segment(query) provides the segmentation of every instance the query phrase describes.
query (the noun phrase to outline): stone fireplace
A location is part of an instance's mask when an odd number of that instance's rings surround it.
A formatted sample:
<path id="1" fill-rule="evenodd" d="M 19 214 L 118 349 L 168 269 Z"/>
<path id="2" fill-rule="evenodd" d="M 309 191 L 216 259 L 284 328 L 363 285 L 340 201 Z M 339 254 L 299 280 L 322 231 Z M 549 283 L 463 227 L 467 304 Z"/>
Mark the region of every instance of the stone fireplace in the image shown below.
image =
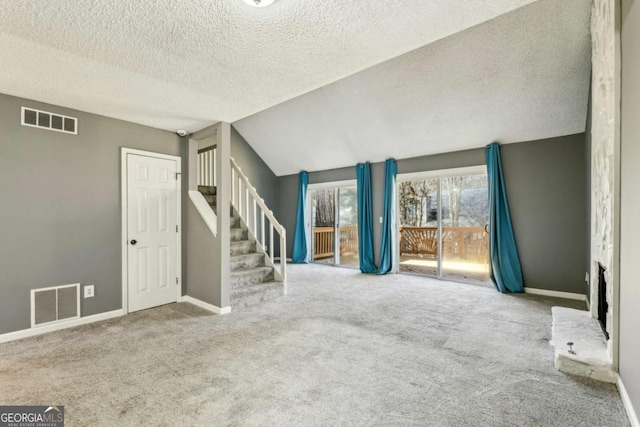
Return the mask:
<path id="1" fill-rule="evenodd" d="M 591 27 L 592 53 L 591 109 L 586 131 L 590 141 L 590 249 L 588 311 L 553 306 L 552 344 L 555 349 L 555 365 L 559 370 L 604 381 L 615 382 L 617 377 L 617 359 L 619 294 L 619 234 L 620 116 L 620 36 L 614 0 L 592 0 Z"/>
<path id="2" fill-rule="evenodd" d="M 617 296 L 618 274 L 616 260 L 618 259 L 619 225 L 619 82 L 617 70 L 619 66 L 619 34 L 616 29 L 616 14 L 615 3 L 610 0 L 593 0 L 591 23 L 592 46 L 591 165 L 591 183 L 590 188 L 591 204 L 590 281 L 590 312 L 593 319 L 600 319 L 607 337 L 607 358 L 611 364 L 616 358 L 613 351 L 617 351 L 612 343 L 618 341 L 614 323 L 617 315 Z"/>

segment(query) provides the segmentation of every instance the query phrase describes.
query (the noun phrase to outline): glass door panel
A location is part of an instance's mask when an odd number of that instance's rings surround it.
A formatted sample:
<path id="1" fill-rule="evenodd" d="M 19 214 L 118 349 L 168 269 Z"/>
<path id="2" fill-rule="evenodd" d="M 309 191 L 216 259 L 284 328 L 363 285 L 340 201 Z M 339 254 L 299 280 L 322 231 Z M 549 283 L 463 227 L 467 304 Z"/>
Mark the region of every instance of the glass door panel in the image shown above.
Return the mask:
<path id="1" fill-rule="evenodd" d="M 443 279 L 486 283 L 489 278 L 489 272 L 488 235 L 486 227 L 489 219 L 487 179 L 487 175 L 471 175 L 441 178 L 441 195 L 442 259 L 441 274 Z"/>
<path id="2" fill-rule="evenodd" d="M 334 264 L 335 260 L 335 211 L 335 201 L 336 193 L 335 189 L 320 189 L 311 191 L 312 209 L 312 260 L 315 262 Z"/>
<path id="3" fill-rule="evenodd" d="M 398 198 L 399 204 L 399 241 L 400 253 L 399 268 L 400 272 L 420 274 L 438 277 L 438 218 L 439 214 L 438 195 L 439 179 L 425 179 L 421 180 L 400 182 Z"/>
<path id="4" fill-rule="evenodd" d="M 338 189 L 338 230 L 340 251 L 337 260 L 337 264 L 345 266 L 359 267 L 358 240 L 357 209 L 357 187 L 344 187 Z"/>

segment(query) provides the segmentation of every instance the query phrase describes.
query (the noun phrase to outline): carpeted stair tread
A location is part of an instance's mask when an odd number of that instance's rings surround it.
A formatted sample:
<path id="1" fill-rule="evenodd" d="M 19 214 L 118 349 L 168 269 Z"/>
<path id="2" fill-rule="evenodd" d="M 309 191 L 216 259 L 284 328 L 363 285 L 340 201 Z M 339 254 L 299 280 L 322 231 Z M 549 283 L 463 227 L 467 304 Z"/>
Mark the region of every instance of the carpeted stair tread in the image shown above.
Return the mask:
<path id="1" fill-rule="evenodd" d="M 231 272 L 245 269 L 250 268 L 260 267 L 265 265 L 265 255 L 262 253 L 256 253 L 247 254 L 231 256 L 230 262 L 231 264 Z"/>
<path id="2" fill-rule="evenodd" d="M 256 284 L 242 286 L 231 290 L 231 303 L 232 311 L 236 312 L 252 306 L 257 305 L 276 298 L 280 297 L 284 294 L 282 282 L 271 280 L 273 281 L 264 282 Z"/>
<path id="3" fill-rule="evenodd" d="M 237 255 L 241 255 L 251 253 L 256 253 L 256 242 L 248 240 L 243 240 L 241 241 L 234 241 L 230 242 L 230 252 L 232 256 Z"/>
<path id="4" fill-rule="evenodd" d="M 270 281 L 274 279 L 274 272 L 272 267 L 266 266 L 261 266 L 248 269 L 237 270 L 230 273 L 230 280 L 232 289 L 239 287 Z"/>
<path id="5" fill-rule="evenodd" d="M 242 228 L 241 220 L 240 217 L 233 217 L 233 215 L 230 219 L 230 228 L 233 229 Z"/>
<path id="6" fill-rule="evenodd" d="M 204 195 L 211 195 L 215 196 L 217 193 L 217 187 L 213 186 L 207 186 L 199 185 L 198 187 L 198 191 L 202 193 Z"/>
<path id="7" fill-rule="evenodd" d="M 243 241 L 248 240 L 248 230 L 245 228 L 231 228 L 230 233 L 230 238 L 231 242 L 238 241 Z"/>

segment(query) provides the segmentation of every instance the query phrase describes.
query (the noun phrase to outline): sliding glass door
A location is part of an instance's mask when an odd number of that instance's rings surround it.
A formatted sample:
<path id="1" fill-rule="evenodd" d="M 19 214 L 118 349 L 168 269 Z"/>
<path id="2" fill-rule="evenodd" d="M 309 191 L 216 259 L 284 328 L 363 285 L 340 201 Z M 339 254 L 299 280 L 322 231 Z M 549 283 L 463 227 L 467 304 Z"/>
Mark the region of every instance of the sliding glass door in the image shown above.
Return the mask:
<path id="1" fill-rule="evenodd" d="M 335 264 L 354 267 L 359 267 L 358 240 L 357 211 L 357 191 L 356 187 L 343 187 L 338 189 L 338 215 L 337 230 L 339 238 L 338 244 L 340 249 Z"/>
<path id="2" fill-rule="evenodd" d="M 438 174 L 433 173 L 429 176 L 398 180 L 399 254 L 399 272 L 419 274 L 456 281 L 484 283 L 488 281 L 489 268 L 488 257 L 488 194 L 486 173 L 476 167 L 449 173 L 445 171 Z"/>
<path id="3" fill-rule="evenodd" d="M 311 195 L 312 211 L 312 261 L 333 264 L 335 255 L 335 188 L 326 189 L 310 190 Z"/>
<path id="4" fill-rule="evenodd" d="M 359 267 L 358 250 L 357 205 L 357 194 L 355 185 L 330 187 L 325 186 L 321 188 L 310 188 L 311 213 L 312 261 L 322 263 L 354 267 Z"/>
<path id="5" fill-rule="evenodd" d="M 488 200 L 487 175 L 456 176 L 441 178 L 441 212 L 442 238 L 441 277 L 446 279 L 464 281 L 487 282 L 489 278 L 488 253 L 488 223 L 489 219 Z"/>
<path id="6" fill-rule="evenodd" d="M 439 211 L 438 197 L 439 179 L 425 179 L 423 180 L 403 181 L 399 183 L 398 199 L 399 203 L 399 233 L 400 255 L 399 272 L 421 274 L 435 277 L 438 276 L 439 241 L 438 237 Z"/>

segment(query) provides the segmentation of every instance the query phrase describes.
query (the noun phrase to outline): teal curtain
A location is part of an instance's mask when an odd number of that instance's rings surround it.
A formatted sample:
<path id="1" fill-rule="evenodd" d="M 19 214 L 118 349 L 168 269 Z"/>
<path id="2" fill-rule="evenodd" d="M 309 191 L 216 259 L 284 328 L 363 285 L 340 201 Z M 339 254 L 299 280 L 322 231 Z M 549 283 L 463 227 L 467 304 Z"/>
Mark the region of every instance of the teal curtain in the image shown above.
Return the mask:
<path id="1" fill-rule="evenodd" d="M 385 174 L 383 212 L 382 235 L 380 262 L 377 274 L 385 274 L 391 271 L 393 267 L 392 259 L 393 245 L 395 197 L 397 167 L 395 159 L 387 159 L 385 162 Z"/>
<path id="2" fill-rule="evenodd" d="M 509 292 L 516 293 L 524 293 L 524 286 L 522 272 L 511 221 L 508 204 L 501 160 L 500 147 L 498 143 L 494 142 L 486 147 L 486 154 L 488 177 L 490 218 L 489 227 L 489 237 L 491 270 L 491 279 L 498 290 L 503 293 Z"/>
<path id="3" fill-rule="evenodd" d="M 297 206 L 296 223 L 293 246 L 292 259 L 293 263 L 309 263 L 309 257 L 306 232 L 306 214 L 307 198 L 308 172 L 302 171 L 299 175 L 298 202 Z"/>
<path id="4" fill-rule="evenodd" d="M 357 207 L 359 264 L 360 270 L 364 273 L 373 273 L 377 271 L 374 261 L 373 242 L 373 222 L 372 199 L 371 176 L 370 163 L 360 163 L 356 165 L 357 173 Z"/>

